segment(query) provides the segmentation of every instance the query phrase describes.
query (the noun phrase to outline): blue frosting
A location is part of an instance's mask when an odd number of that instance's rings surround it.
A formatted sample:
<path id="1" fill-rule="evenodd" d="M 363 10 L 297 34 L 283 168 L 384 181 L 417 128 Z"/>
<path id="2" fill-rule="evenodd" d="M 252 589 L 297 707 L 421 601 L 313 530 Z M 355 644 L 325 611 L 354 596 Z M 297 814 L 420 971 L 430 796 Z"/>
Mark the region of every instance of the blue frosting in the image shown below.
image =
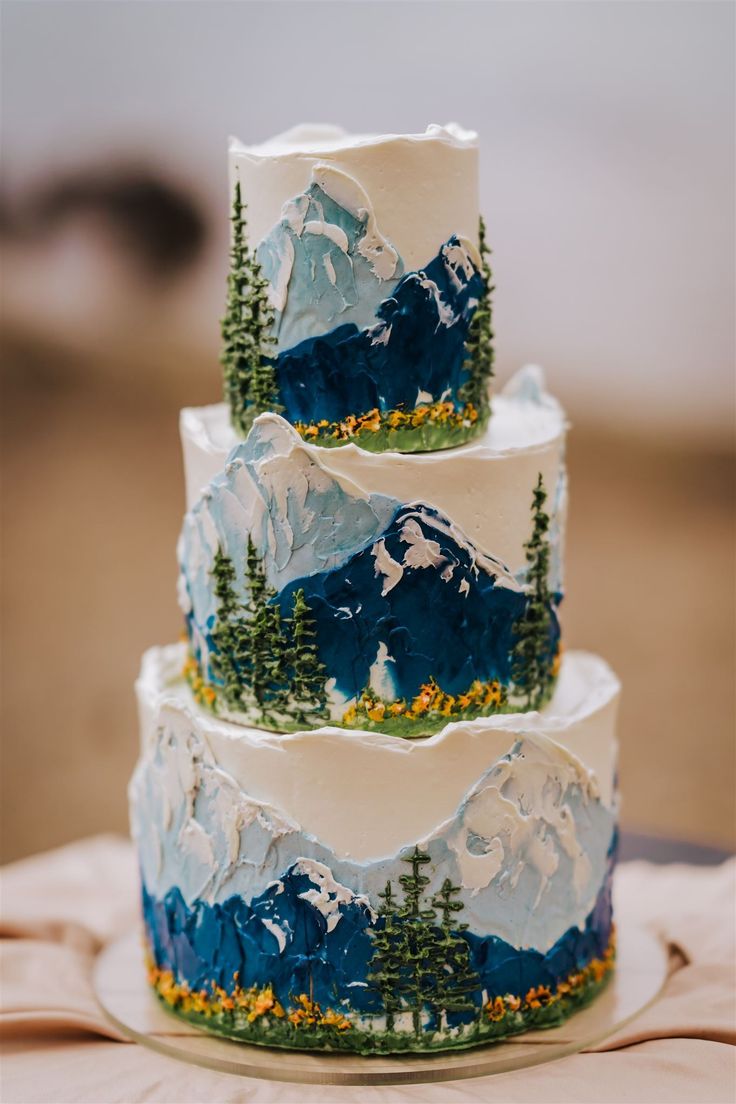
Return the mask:
<path id="1" fill-rule="evenodd" d="M 360 219 L 337 203 L 315 182 L 306 191 L 286 204 L 285 215 L 258 247 L 257 256 L 263 272 L 272 285 L 278 286 L 281 266 L 290 265 L 287 299 L 283 311 L 277 313 L 276 327 L 279 349 L 287 349 L 318 333 L 323 333 L 342 323 L 351 323 L 358 329 L 375 324 L 375 313 L 381 301 L 389 294 L 403 273 L 402 261 L 398 258 L 392 280 L 382 280 L 376 276 L 370 263 L 358 250 L 366 231 L 367 217 Z"/>
<path id="2" fill-rule="evenodd" d="M 264 559 L 266 573 L 286 617 L 291 613 L 294 591 L 302 588 L 315 620 L 320 657 L 338 695 L 346 702 L 362 692 L 371 681 L 371 667 L 383 656 L 380 693 L 386 698 L 412 698 L 431 677 L 448 693 L 464 693 L 475 679 L 510 683 L 514 623 L 522 616 L 527 599 L 503 567 L 492 562 L 491 549 L 477 550 L 449 519 L 427 503 L 406 504 L 382 494 L 367 495 L 341 483 L 324 469 L 281 418 L 256 423 L 248 438 L 230 453 L 225 470 L 217 476 L 185 520 L 179 552 L 189 605 L 187 619 L 192 649 L 211 682 L 208 658 L 214 647 L 211 635 L 217 612 L 210 571 L 218 544 L 231 558 L 236 572 L 236 588 L 243 601 L 247 596 L 244 549 L 248 530 Z M 405 525 L 414 526 L 415 539 L 433 548 L 425 566 L 413 566 Z M 560 633 L 553 603 L 548 654 L 554 654 Z M 378 564 L 383 556 L 400 579 L 387 581 Z"/>
<path id="3" fill-rule="evenodd" d="M 354 322 L 346 322 L 319 336 L 311 336 L 279 354 L 276 371 L 281 402 L 290 421 L 312 423 L 324 418 L 331 422 L 378 408 L 384 412 L 401 407 L 414 409 L 422 392 L 436 401 L 446 396 L 458 405 L 458 390 L 468 376 L 464 367 L 466 338 L 474 307 L 482 291 L 482 278 L 475 268 L 470 276 L 450 259 L 454 248 L 462 248 L 453 237 L 421 272 L 408 273 L 378 306 L 371 326 L 361 328 Z"/>
<path id="4" fill-rule="evenodd" d="M 213 981 L 230 991 L 236 973 L 242 987 L 272 985 L 279 1000 L 286 1005 L 299 993 L 311 991 L 320 1004 L 372 1015 L 381 1011 L 378 993 L 366 982 L 374 946 L 369 929 L 383 923 L 359 896 L 338 905 L 339 919 L 331 924 L 309 898 L 315 885 L 297 864 L 250 902 L 236 895 L 214 906 L 198 898 L 189 907 L 178 888 L 172 888 L 161 901 L 143 888 L 143 914 L 148 937 L 157 964 L 194 989 L 208 988 Z M 570 927 L 547 952 L 514 947 L 497 936 L 463 932 L 470 948 L 470 961 L 478 977 L 478 988 L 471 996 L 477 1009 L 481 1005 L 483 990 L 491 998 L 508 993 L 523 995 L 531 986 L 553 986 L 584 966 L 595 956 L 602 956 L 611 936 L 611 884 L 615 855 L 614 835 L 604 882 L 583 927 Z M 282 950 L 264 919 L 288 934 Z M 458 1015 L 470 1021 L 473 1012 Z"/>
<path id="5" fill-rule="evenodd" d="M 465 882 L 463 867 L 466 852 L 480 857 L 493 849 L 493 841 L 480 834 L 487 786 L 500 785 L 509 830 L 513 821 L 528 839 L 521 849 L 511 846 L 511 835 L 504 835 L 502 864 L 489 883 L 463 895 L 462 919 L 471 929 L 518 941 L 520 945 L 548 948 L 568 926 L 580 923 L 581 913 L 604 880 L 614 822 L 614 812 L 598 799 L 585 794 L 573 779 L 564 784 L 555 764 L 556 745 L 513 739 L 508 753 L 492 766 L 459 804 L 455 813 L 422 845 L 431 859 L 429 895 L 437 893 L 445 876 L 458 886 Z M 204 895 L 202 886 L 208 885 L 208 899 L 222 905 L 234 895 L 250 901 L 304 857 L 329 869 L 337 882 L 375 902 L 389 878 L 396 887 L 406 867 L 399 852 L 363 861 L 337 856 L 332 848 L 296 826 L 286 827 L 267 810 L 247 818 L 240 830 L 239 852 L 235 863 L 231 851 L 232 809 L 226 795 L 239 791 L 224 786 L 223 771 L 207 764 L 193 745 L 187 745 L 184 763 L 192 763 L 199 780 L 192 809 L 185 793 L 177 800 L 162 793 L 161 782 L 172 770 L 170 755 L 182 752 L 168 731 L 162 731 L 149 764 L 137 771 L 135 785 L 136 818 L 147 830 L 139 835 L 142 874 L 150 892 L 161 899 L 175 885 L 189 904 Z M 523 803 L 525 771 L 541 759 L 549 775 L 552 803 L 531 813 Z M 578 856 L 559 836 L 557 810 L 564 805 L 566 825 L 573 824 L 580 851 Z M 208 841 L 205 850 L 188 850 L 183 844 L 190 816 L 197 821 L 197 836 Z M 532 858 L 541 849 L 555 857 L 555 874 L 548 881 Z M 578 885 L 581 902 L 570 890 Z"/>
<path id="6" fill-rule="evenodd" d="M 447 693 L 464 693 L 475 679 L 510 682 L 514 623 L 522 616 L 528 598 L 521 592 L 499 584 L 495 575 L 477 565 L 472 545 L 458 542 L 448 531 L 450 524 L 435 508 L 417 503 L 399 507 L 380 539 L 393 561 L 404 568 L 399 581 L 384 594 L 385 577 L 377 570 L 377 540 L 356 553 L 336 568 L 292 581 L 278 596 L 284 613 L 288 614 L 295 590 L 302 587 L 315 619 L 320 657 L 339 691 L 351 699 L 368 685 L 371 668 L 383 643 L 390 658 L 385 667 L 396 697 L 412 698 L 432 676 Z M 404 564 L 408 546 L 401 534 L 407 520 L 415 521 L 425 538 L 439 546 L 441 561 L 435 566 L 415 567 Z M 553 655 L 559 638 L 559 625 L 553 608 L 549 650 Z"/>

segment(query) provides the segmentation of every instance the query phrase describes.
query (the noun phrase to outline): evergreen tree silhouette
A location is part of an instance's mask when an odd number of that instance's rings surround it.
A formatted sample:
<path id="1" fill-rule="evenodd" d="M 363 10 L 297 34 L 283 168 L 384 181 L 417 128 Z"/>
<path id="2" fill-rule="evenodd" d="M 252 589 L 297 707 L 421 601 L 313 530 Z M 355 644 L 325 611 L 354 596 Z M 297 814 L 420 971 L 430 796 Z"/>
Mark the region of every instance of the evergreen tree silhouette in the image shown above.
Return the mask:
<path id="1" fill-rule="evenodd" d="M 327 717 L 325 685 L 327 674 L 324 664 L 320 661 L 316 641 L 315 622 L 301 587 L 294 593 L 292 613 L 287 622 L 291 638 L 291 645 L 288 650 L 289 682 L 288 694 L 290 711 L 298 724 L 306 724 L 310 719 Z"/>
<path id="2" fill-rule="evenodd" d="M 514 623 L 513 630 L 515 641 L 512 648 L 512 679 L 525 698 L 527 708 L 540 708 L 551 686 L 553 657 L 551 649 L 550 632 L 552 624 L 551 599 L 548 582 L 550 553 L 548 533 L 549 527 L 549 516 L 543 509 L 547 496 L 541 472 L 533 493 L 532 508 L 533 525 L 531 538 L 525 545 L 528 568 L 527 581 L 527 599 L 523 615 Z"/>
<path id="3" fill-rule="evenodd" d="M 211 571 L 217 603 L 216 620 L 211 634 L 216 650 L 210 654 L 210 665 L 216 677 L 222 684 L 222 694 L 229 708 L 237 709 L 241 703 L 242 686 L 237 657 L 238 650 L 239 622 L 242 615 L 242 608 L 235 590 L 235 571 L 232 561 L 218 545 Z"/>
<path id="4" fill-rule="evenodd" d="M 385 891 L 379 894 L 383 904 L 379 907 L 379 915 L 383 921 L 382 925 L 372 930 L 374 952 L 367 977 L 368 983 L 380 993 L 386 1019 L 386 1031 L 394 1030 L 396 1015 L 401 1011 L 403 984 L 402 970 L 404 965 L 404 928 L 397 918 L 398 904 L 393 896 L 391 882 L 387 881 Z"/>
<path id="5" fill-rule="evenodd" d="M 412 1012 L 413 1031 L 416 1037 L 420 1037 L 422 1030 L 422 1011 L 427 1004 L 432 1005 L 436 984 L 433 970 L 437 968 L 435 949 L 436 939 L 432 924 L 435 918 L 435 911 L 423 904 L 423 892 L 431 880 L 420 872 L 420 868 L 431 861 L 429 855 L 421 850 L 417 844 L 412 854 L 403 861 L 411 863 L 412 873 L 399 875 L 399 881 L 404 891 L 404 900 L 398 916 L 404 927 L 404 941 L 403 952 L 408 975 L 405 984 L 407 1000 Z"/>
<path id="6" fill-rule="evenodd" d="M 463 402 L 472 403 L 478 412 L 484 409 L 487 399 L 488 385 L 493 375 L 495 355 L 493 344 L 494 335 L 492 325 L 492 294 L 495 289 L 492 284 L 492 274 L 488 260 L 491 251 L 487 244 L 484 218 L 479 216 L 479 250 L 481 258 L 481 270 L 482 290 L 471 320 L 465 345 L 465 359 L 464 366 L 470 375 L 460 390 L 460 397 Z"/>
<path id="7" fill-rule="evenodd" d="M 436 1017 L 441 1012 L 472 1012 L 477 1007 L 469 995 L 479 989 L 479 979 L 470 962 L 470 950 L 467 940 L 460 934 L 468 928 L 466 923 L 453 923 L 453 915 L 464 908 L 463 902 L 453 899 L 460 891 L 460 887 L 452 885 L 450 879 L 446 878 L 439 892 L 432 900 L 432 906 L 441 914 L 440 937 L 437 942 L 436 951 L 442 967 L 436 973 L 437 990 L 433 1001 Z"/>
<path id="8" fill-rule="evenodd" d="M 266 410 L 281 411 L 275 377 L 275 343 L 272 335 L 274 312 L 267 295 L 268 282 L 263 276 L 255 254 L 248 246 L 246 235 L 245 205 L 242 201 L 240 182 L 235 185 L 231 218 L 232 236 L 225 314 L 221 323 L 223 345 L 220 359 L 224 372 L 224 394 L 230 408 L 232 425 L 242 436 L 246 436 L 256 415 Z"/>
<path id="9" fill-rule="evenodd" d="M 267 583 L 263 563 L 250 534 L 247 542 L 246 565 L 246 578 L 248 589 L 248 601 L 247 608 L 249 616 L 240 639 L 239 662 L 247 679 L 250 691 L 263 719 L 270 719 L 272 712 L 282 709 L 285 696 L 287 645 L 281 622 L 281 615 L 278 603 L 271 601 L 277 593 Z"/>
<path id="10" fill-rule="evenodd" d="M 391 883 L 387 881 L 379 913 L 384 922 L 372 930 L 374 953 L 369 965 L 368 981 L 381 995 L 388 1031 L 394 1028 L 397 1014 L 405 1009 L 411 1010 L 413 1032 L 418 1039 L 422 1033 L 422 1015 L 425 1008 L 430 1009 L 435 1023 L 439 1023 L 442 1013 L 475 1011 L 476 1005 L 470 996 L 480 990 L 480 981 L 470 962 L 470 948 L 462 933 L 468 925 L 454 922 L 454 916 L 465 907 L 455 897 L 461 890 L 447 879 L 427 905 L 424 893 L 431 880 L 420 869 L 432 860 L 418 845 L 404 861 L 411 865 L 411 872 L 398 877 L 405 894 L 400 905 L 393 896 Z M 442 919 L 437 923 L 438 911 Z"/>

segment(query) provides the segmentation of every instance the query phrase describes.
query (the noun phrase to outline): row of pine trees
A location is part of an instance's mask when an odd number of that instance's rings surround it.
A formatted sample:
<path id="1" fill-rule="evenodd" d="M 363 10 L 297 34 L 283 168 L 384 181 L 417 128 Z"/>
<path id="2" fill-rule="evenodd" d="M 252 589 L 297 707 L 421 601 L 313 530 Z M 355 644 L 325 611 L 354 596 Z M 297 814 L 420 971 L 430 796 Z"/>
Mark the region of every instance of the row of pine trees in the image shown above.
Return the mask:
<path id="1" fill-rule="evenodd" d="M 468 925 L 456 922 L 455 915 L 465 907 L 456 898 L 461 889 L 445 879 L 439 892 L 426 901 L 425 890 L 431 881 L 420 869 L 432 860 L 417 845 L 407 861 L 412 872 L 400 875 L 399 881 L 404 891 L 403 901 L 395 898 L 390 880 L 380 898 L 379 922 L 371 932 L 375 950 L 369 964 L 368 983 L 379 992 L 385 1013 L 387 1032 L 395 1029 L 397 1017 L 405 1012 L 411 1012 L 413 1032 L 418 1038 L 423 1030 L 423 1013 L 428 1009 L 436 1029 L 440 1027 L 443 1014 L 474 1012 L 478 1004 L 470 996 L 480 990 L 479 977 L 472 967 L 469 944 L 462 934 Z"/>
<path id="2" fill-rule="evenodd" d="M 300 725 L 322 722 L 327 716 L 325 684 L 327 675 L 318 653 L 314 620 L 302 588 L 295 591 L 290 615 L 283 617 L 276 592 L 267 582 L 263 563 L 249 534 L 245 559 L 246 601 L 241 602 L 236 589 L 236 571 L 232 559 L 219 547 L 211 567 L 218 612 L 212 632 L 211 668 L 220 686 L 219 693 L 229 709 L 235 712 L 256 711 L 263 722 L 274 723 L 287 718 Z"/>

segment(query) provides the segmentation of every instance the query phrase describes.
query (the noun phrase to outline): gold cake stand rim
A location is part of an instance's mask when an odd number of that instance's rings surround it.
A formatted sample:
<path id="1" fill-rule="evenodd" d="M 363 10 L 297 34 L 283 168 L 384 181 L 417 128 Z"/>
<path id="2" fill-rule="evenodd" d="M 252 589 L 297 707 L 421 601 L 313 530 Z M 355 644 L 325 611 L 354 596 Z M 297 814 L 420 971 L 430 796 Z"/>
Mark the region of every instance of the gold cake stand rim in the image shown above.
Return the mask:
<path id="1" fill-rule="evenodd" d="M 617 920 L 617 965 L 607 985 L 593 1001 L 556 1028 L 533 1031 L 466 1049 L 449 1050 L 430 1054 L 366 1055 L 273 1048 L 225 1038 L 199 1029 L 164 1009 L 147 984 L 139 931 L 131 932 L 107 946 L 97 958 L 94 974 L 95 997 L 104 1015 L 120 1034 L 160 1054 L 215 1071 L 264 1080 L 304 1084 L 358 1086 L 438 1083 L 503 1073 L 547 1063 L 596 1046 L 619 1031 L 656 1000 L 668 977 L 668 959 L 665 945 L 644 928 Z"/>

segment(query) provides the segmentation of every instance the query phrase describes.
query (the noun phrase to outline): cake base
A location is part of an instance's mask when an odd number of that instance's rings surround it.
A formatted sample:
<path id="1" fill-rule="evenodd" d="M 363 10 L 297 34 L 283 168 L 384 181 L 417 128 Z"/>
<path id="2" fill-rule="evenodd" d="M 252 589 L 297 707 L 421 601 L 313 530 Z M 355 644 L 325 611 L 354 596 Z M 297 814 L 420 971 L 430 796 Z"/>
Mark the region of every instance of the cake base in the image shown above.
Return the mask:
<path id="1" fill-rule="evenodd" d="M 95 973 L 95 993 L 104 1012 L 122 1034 L 160 1053 L 222 1072 L 277 1081 L 319 1084 L 410 1084 L 457 1080 L 538 1065 L 598 1044 L 621 1028 L 656 998 L 667 977 L 667 951 L 653 936 L 631 924 L 619 913 L 616 968 L 606 986 L 593 1001 L 558 1027 L 516 1035 L 471 1049 L 396 1056 L 371 1056 L 276 1049 L 228 1040 L 198 1028 L 164 1010 L 147 983 L 142 943 L 138 933 L 132 933 L 111 945 L 99 956 Z"/>

